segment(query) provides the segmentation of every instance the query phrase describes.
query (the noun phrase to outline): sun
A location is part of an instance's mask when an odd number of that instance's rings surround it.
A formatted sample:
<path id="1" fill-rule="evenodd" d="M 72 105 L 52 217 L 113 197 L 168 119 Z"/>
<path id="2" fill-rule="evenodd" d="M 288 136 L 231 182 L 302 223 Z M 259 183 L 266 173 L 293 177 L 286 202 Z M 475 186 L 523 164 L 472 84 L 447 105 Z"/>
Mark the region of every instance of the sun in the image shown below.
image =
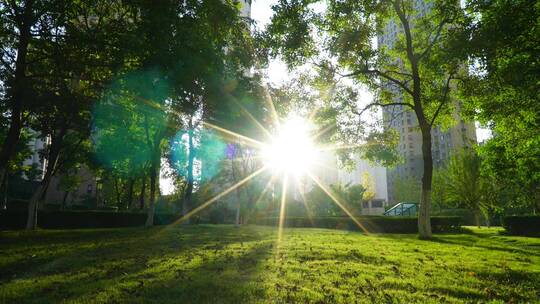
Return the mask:
<path id="1" fill-rule="evenodd" d="M 317 150 L 313 142 L 311 134 L 313 129 L 313 125 L 301 117 L 296 115 L 291 115 L 280 126 L 277 133 L 267 145 L 263 148 L 262 153 L 263 158 L 267 166 L 279 173 L 285 173 L 298 176 L 306 174 L 308 170 L 312 167 L 317 157 Z"/>

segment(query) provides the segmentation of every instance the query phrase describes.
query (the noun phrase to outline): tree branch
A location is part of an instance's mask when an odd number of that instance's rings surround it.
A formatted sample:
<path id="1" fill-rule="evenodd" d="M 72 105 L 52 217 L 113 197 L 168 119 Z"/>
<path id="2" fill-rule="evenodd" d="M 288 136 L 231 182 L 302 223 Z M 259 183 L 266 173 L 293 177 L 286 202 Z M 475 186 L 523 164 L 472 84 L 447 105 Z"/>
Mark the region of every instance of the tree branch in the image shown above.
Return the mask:
<path id="1" fill-rule="evenodd" d="M 430 126 L 433 126 L 434 123 L 439 114 L 439 113 L 443 106 L 447 101 L 448 94 L 450 90 L 450 82 L 452 78 L 453 80 L 453 73 L 451 73 L 448 77 L 446 81 L 446 84 L 444 88 L 444 91 L 442 99 L 433 116 L 430 122 Z"/>
<path id="2" fill-rule="evenodd" d="M 357 71 L 347 74 L 337 74 L 343 77 L 350 77 L 363 74 L 374 74 L 386 79 L 391 82 L 397 85 L 407 92 L 407 93 L 411 95 L 413 94 L 412 90 L 408 87 L 407 88 L 406 84 L 393 77 L 388 75 L 387 73 L 378 70 L 368 69 L 364 69 L 366 70 L 361 70 Z"/>
<path id="3" fill-rule="evenodd" d="M 403 106 L 407 106 L 413 109 L 413 105 L 411 104 L 402 102 L 398 103 L 390 103 L 386 104 L 375 102 L 376 103 L 371 103 L 366 106 L 360 111 L 358 111 L 353 108 L 352 109 L 353 113 L 354 113 L 360 116 L 364 113 L 371 108 L 376 106 L 385 107 L 401 105 Z"/>
<path id="4" fill-rule="evenodd" d="M 394 7 L 394 9 L 400 20 L 402 24 L 406 40 L 406 45 L 407 55 L 411 64 L 411 66 L 416 65 L 417 61 L 416 56 L 415 57 L 413 46 L 411 33 L 410 26 L 409 22 L 405 13 L 402 9 L 404 4 L 403 5 L 403 1 L 401 8 L 400 5 L 396 2 L 398 1 L 391 1 Z"/>
<path id="5" fill-rule="evenodd" d="M 431 38 L 431 32 L 428 38 L 428 42 L 429 44 L 423 52 L 418 57 L 418 61 L 419 61 L 429 53 L 438 40 L 441 35 L 444 25 L 451 21 L 445 18 L 439 23 L 435 37 L 434 36 L 432 41 Z"/>

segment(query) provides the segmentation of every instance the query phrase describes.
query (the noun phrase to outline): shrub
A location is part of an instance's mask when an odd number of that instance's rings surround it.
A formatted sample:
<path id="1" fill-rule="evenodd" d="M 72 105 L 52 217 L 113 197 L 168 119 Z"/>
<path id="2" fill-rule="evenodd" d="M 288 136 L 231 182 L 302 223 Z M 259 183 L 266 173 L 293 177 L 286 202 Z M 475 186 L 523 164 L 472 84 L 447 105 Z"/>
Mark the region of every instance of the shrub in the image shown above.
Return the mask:
<path id="1" fill-rule="evenodd" d="M 120 209 L 116 206 L 99 206 L 101 207 L 97 207 L 96 210 L 107 211 L 117 211 Z"/>
<path id="2" fill-rule="evenodd" d="M 10 210 L 20 212 L 26 212 L 28 208 L 28 204 L 29 204 L 28 200 L 16 199 L 9 199 L 7 203 L 7 210 Z"/>
<path id="3" fill-rule="evenodd" d="M 399 217 L 377 216 L 360 216 L 355 218 L 368 232 L 375 233 L 417 233 L 417 217 Z M 285 220 L 285 227 L 311 227 L 335 229 L 357 230 L 363 230 L 350 217 L 316 217 L 312 218 L 300 217 L 290 217 Z M 431 217 L 432 227 L 434 232 L 444 232 L 459 231 L 462 222 L 460 217 Z M 278 225 L 279 219 L 275 217 L 270 218 L 262 218 L 257 221 L 257 224 L 266 225 Z"/>
<path id="4" fill-rule="evenodd" d="M 512 235 L 521 235 L 540 236 L 540 216 L 536 215 L 525 215 L 523 216 L 507 216 L 503 218 L 503 227 L 505 228 L 506 232 Z"/>
<path id="5" fill-rule="evenodd" d="M 72 210 L 88 210 L 89 208 L 88 206 L 80 204 L 75 204 L 68 207 Z"/>
<path id="6" fill-rule="evenodd" d="M 117 212 L 103 211 L 52 211 L 54 212 L 39 211 L 38 216 L 38 225 L 40 228 L 55 229 L 78 228 L 109 228 L 124 227 L 143 226 L 146 221 L 146 213 Z M 9 229 L 23 229 L 26 224 L 27 213 L 18 211 L 7 211 L 5 212 L 0 212 L 0 229 L 4 230 Z M 179 216 L 175 214 L 168 214 L 156 213 L 154 216 L 154 225 L 165 225 L 174 222 Z"/>
<path id="7" fill-rule="evenodd" d="M 468 226 L 476 226 L 477 224 L 475 220 L 473 212 L 467 209 L 457 208 L 453 208 L 455 209 L 442 209 L 437 211 L 432 214 L 435 216 L 456 216 L 461 217 L 462 221 L 462 224 Z"/>

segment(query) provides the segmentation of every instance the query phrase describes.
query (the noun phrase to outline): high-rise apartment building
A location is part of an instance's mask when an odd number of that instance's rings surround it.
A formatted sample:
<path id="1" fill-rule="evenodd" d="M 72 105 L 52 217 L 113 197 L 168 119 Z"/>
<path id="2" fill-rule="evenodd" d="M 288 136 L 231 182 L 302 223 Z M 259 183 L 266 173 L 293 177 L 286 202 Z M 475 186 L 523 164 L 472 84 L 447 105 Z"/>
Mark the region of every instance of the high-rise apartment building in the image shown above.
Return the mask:
<path id="1" fill-rule="evenodd" d="M 391 128 L 397 131 L 400 137 L 398 149 L 404 161 L 401 165 L 387 169 L 388 199 L 390 203 L 397 203 L 399 199 L 396 195 L 395 188 L 397 182 L 401 179 L 414 179 L 420 181 L 423 173 L 422 140 L 415 113 L 406 107 L 398 106 L 383 108 L 383 119 L 385 128 Z M 474 123 L 463 121 L 460 115 L 460 105 L 456 103 L 456 110 L 454 114 L 455 125 L 448 130 L 444 130 L 437 126 L 432 129 L 432 143 L 433 161 L 435 167 L 442 166 L 453 152 L 473 145 L 476 141 L 476 132 Z M 386 24 L 382 35 L 378 36 L 378 47 L 385 46 L 390 49 L 395 45 L 402 30 L 398 20 L 392 19 Z M 416 18 L 421 18 L 431 11 L 432 2 L 421 0 L 413 0 L 416 12 Z M 395 95 L 395 102 L 402 102 L 401 92 L 394 86 L 389 84 L 384 87 Z"/>

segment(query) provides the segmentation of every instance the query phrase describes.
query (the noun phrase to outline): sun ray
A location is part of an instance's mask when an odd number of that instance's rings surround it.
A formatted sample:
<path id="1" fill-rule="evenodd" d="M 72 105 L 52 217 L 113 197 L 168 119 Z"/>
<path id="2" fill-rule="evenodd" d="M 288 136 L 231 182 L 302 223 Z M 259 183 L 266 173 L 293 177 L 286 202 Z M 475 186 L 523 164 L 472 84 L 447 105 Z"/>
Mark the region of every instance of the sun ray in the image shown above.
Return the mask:
<path id="1" fill-rule="evenodd" d="M 338 172 L 338 169 L 335 167 L 330 166 L 320 161 L 316 161 L 311 165 L 315 166 L 336 172 Z"/>
<path id="2" fill-rule="evenodd" d="M 335 128 L 335 125 L 331 124 L 328 125 L 320 130 L 312 136 L 312 140 L 314 141 L 327 132 Z"/>
<path id="3" fill-rule="evenodd" d="M 299 178 L 297 177 L 296 176 L 297 188 L 300 195 L 305 208 L 306 208 L 306 212 L 311 225 L 312 225 L 313 228 L 315 226 L 313 220 L 313 215 L 310 208 L 304 193 L 303 189 L 301 189 L 301 182 Z"/>
<path id="4" fill-rule="evenodd" d="M 266 85 L 265 86 L 265 99 L 270 109 L 271 114 L 273 117 L 274 122 L 277 128 L 279 129 L 280 127 L 280 122 L 279 117 L 275 108 L 272 98 Z"/>
<path id="5" fill-rule="evenodd" d="M 313 108 L 308 115 L 308 120 L 313 121 L 314 118 L 317 113 L 320 109 L 320 107 L 316 106 L 314 107 Z"/>
<path id="6" fill-rule="evenodd" d="M 335 195 L 318 180 L 315 176 L 308 172 L 307 174 L 332 200 L 349 216 L 364 233 L 369 234 L 368 230 L 357 220 L 354 216 Z"/>
<path id="7" fill-rule="evenodd" d="M 263 198 L 266 193 L 267 193 L 270 188 L 270 187 L 274 181 L 276 176 L 275 174 L 272 174 L 270 178 L 267 183 L 263 189 L 263 190 L 257 199 L 254 204 L 254 206 L 257 206 Z"/>
<path id="8" fill-rule="evenodd" d="M 287 191 L 288 178 L 288 174 L 285 173 L 283 177 L 282 190 L 280 209 L 279 221 L 278 228 L 278 237 L 277 241 L 278 249 L 282 239 L 283 229 L 285 222 L 286 201 Z"/>
<path id="9" fill-rule="evenodd" d="M 318 148 L 319 151 L 335 151 L 339 150 L 352 149 L 362 147 L 366 145 L 367 144 L 349 144 L 347 145 L 326 146 L 323 146 Z"/>
<path id="10" fill-rule="evenodd" d="M 210 123 L 202 121 L 204 125 L 229 135 L 236 137 L 245 141 L 253 145 L 257 148 L 265 147 L 266 145 L 265 144 L 261 142 L 251 138 L 237 133 L 218 126 L 214 125 Z"/>
<path id="11" fill-rule="evenodd" d="M 232 160 L 234 162 L 240 162 L 245 161 L 248 159 L 241 157 L 234 157 L 227 160 Z M 258 155 L 259 156 L 250 156 L 249 160 L 260 160 L 265 159 L 262 156 Z"/>
<path id="12" fill-rule="evenodd" d="M 185 215 L 176 221 L 172 225 L 180 224 L 185 221 L 195 214 L 207 207 L 219 199 L 241 186 L 267 169 L 267 166 L 264 166 L 259 169 L 232 186 L 207 201 L 189 212 Z"/>
<path id="13" fill-rule="evenodd" d="M 248 110 L 237 101 L 235 99 L 235 102 L 242 111 L 243 112 L 256 124 L 259 129 L 263 131 L 268 138 L 272 138 L 273 137 L 269 130 L 264 127 Z"/>

